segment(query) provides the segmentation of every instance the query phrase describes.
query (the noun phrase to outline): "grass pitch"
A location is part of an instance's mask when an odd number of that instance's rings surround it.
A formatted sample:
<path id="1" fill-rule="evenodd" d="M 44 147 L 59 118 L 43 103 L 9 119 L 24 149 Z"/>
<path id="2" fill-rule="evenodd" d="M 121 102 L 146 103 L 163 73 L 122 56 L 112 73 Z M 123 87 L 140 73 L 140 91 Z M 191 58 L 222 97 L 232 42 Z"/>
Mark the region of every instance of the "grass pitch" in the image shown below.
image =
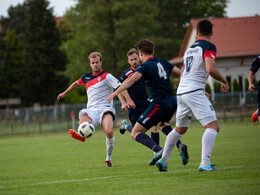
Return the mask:
<path id="1" fill-rule="evenodd" d="M 260 194 L 260 128 L 259 124 L 248 125 L 242 124 L 221 124 L 221 128 L 216 140 L 212 155 L 211 161 L 220 171 L 208 172 L 197 172 L 200 161 L 201 147 L 201 139 L 204 129 L 198 125 L 192 125 L 186 134 L 180 139 L 187 144 L 190 157 L 189 163 L 185 166 L 181 165 L 180 158 L 175 148 L 170 158 L 167 173 L 160 173 L 155 166 L 149 166 L 148 163 L 153 154 L 149 149 L 131 139 L 128 131 L 122 136 L 116 128 L 115 132 L 115 138 L 116 142 L 112 157 L 113 168 L 105 168 L 106 149 L 104 133 L 100 130 L 83 143 L 71 138 L 68 133 L 25 136 L 16 136 L 0 137 L 0 194 L 225 194 Z M 161 145 L 164 146 L 165 136 L 160 134 Z"/>

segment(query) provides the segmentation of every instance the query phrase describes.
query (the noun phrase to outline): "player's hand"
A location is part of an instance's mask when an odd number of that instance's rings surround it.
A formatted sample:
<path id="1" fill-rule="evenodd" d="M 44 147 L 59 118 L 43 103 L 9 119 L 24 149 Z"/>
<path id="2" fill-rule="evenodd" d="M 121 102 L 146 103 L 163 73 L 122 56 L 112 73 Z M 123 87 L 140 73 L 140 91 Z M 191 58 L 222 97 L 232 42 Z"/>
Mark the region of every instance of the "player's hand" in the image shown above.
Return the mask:
<path id="1" fill-rule="evenodd" d="M 64 93 L 60 93 L 57 97 L 57 100 L 61 100 L 60 99 L 65 97 L 66 94 L 63 92 Z"/>
<path id="2" fill-rule="evenodd" d="M 131 100 L 128 100 L 127 102 L 127 106 L 128 108 L 132 108 L 135 109 L 136 107 L 135 103 Z"/>
<path id="3" fill-rule="evenodd" d="M 254 84 L 249 85 L 251 84 L 249 84 L 248 92 L 249 91 L 251 93 L 255 91 L 255 87 Z"/>
<path id="4" fill-rule="evenodd" d="M 121 109 L 122 111 L 126 111 L 127 109 L 127 104 L 125 103 L 121 105 Z"/>
<path id="5" fill-rule="evenodd" d="M 205 92 L 206 97 L 209 99 L 211 95 L 209 93 Z"/>
<path id="6" fill-rule="evenodd" d="M 107 100 L 110 104 L 111 103 L 113 99 L 116 95 L 114 91 L 112 94 L 110 94 Z"/>
<path id="7" fill-rule="evenodd" d="M 227 82 L 225 83 L 221 83 L 221 87 L 220 91 L 224 94 L 228 92 L 229 90 L 229 86 Z"/>

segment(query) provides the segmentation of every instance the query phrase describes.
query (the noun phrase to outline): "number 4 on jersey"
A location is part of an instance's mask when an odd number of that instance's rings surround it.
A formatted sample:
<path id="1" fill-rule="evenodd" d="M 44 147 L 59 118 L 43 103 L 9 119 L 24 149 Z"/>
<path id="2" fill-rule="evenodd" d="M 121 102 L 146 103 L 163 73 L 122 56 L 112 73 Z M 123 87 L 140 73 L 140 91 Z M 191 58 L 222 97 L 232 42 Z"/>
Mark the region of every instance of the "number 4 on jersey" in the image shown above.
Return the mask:
<path id="1" fill-rule="evenodd" d="M 161 63 L 159 63 L 161 62 L 157 63 L 158 71 L 158 73 L 161 79 L 162 78 L 167 79 L 167 74 L 163 67 Z"/>

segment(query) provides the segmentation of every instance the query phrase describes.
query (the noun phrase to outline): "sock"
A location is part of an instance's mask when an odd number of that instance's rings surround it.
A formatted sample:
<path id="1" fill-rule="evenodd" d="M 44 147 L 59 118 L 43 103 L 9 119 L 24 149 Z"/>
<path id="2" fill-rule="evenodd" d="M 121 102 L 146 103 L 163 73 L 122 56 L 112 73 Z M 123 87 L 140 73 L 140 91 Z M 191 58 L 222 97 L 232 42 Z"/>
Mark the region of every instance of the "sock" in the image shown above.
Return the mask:
<path id="1" fill-rule="evenodd" d="M 148 135 L 144 133 L 141 133 L 136 136 L 136 141 L 146 146 L 155 152 L 157 152 L 161 150 L 162 148 L 151 139 Z"/>
<path id="2" fill-rule="evenodd" d="M 175 131 L 175 129 L 173 129 L 168 135 L 166 138 L 165 144 L 162 156 L 162 159 L 165 164 L 168 164 L 168 161 L 169 157 L 177 142 L 182 135 Z"/>
<path id="3" fill-rule="evenodd" d="M 162 132 L 166 135 L 167 135 L 172 131 L 172 127 L 169 125 L 167 126 L 165 126 L 162 130 Z"/>
<path id="4" fill-rule="evenodd" d="M 183 143 L 179 140 L 178 140 L 176 144 L 176 146 L 179 150 L 179 145 Z"/>
<path id="5" fill-rule="evenodd" d="M 131 133 L 133 126 L 129 124 L 126 124 L 125 129 L 129 132 Z"/>
<path id="6" fill-rule="evenodd" d="M 154 140 L 159 146 L 159 132 L 156 133 L 152 132 L 151 133 L 151 139 Z"/>
<path id="7" fill-rule="evenodd" d="M 115 142 L 115 137 L 111 138 L 107 138 L 106 136 L 106 142 L 107 156 L 106 160 L 111 160 L 111 157 Z"/>
<path id="8" fill-rule="evenodd" d="M 210 164 L 210 159 L 212 150 L 213 150 L 215 139 L 217 135 L 217 131 L 213 129 L 209 128 L 207 128 L 204 133 L 202 137 L 202 148 L 201 161 L 201 165 L 203 166 L 207 166 L 205 165 Z"/>

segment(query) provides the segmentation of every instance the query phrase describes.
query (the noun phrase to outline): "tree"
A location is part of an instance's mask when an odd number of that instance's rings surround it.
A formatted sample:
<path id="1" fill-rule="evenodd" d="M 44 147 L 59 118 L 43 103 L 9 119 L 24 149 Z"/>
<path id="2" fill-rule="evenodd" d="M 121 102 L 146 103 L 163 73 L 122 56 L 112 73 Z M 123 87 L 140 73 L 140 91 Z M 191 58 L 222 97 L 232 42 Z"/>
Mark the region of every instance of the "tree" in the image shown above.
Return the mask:
<path id="1" fill-rule="evenodd" d="M 233 92 L 237 92 L 241 91 L 241 87 L 238 82 L 237 79 L 234 79 L 232 84 L 233 86 Z"/>
<path id="2" fill-rule="evenodd" d="M 22 83 L 23 75 L 21 70 L 24 66 L 25 62 L 24 61 L 25 51 L 24 46 L 20 38 L 15 32 L 15 30 L 9 30 L 11 29 L 7 30 L 6 35 L 1 42 L 0 51 L 1 55 L 0 62 L 0 90 L 1 88 L 0 98 L 19 98 L 23 88 Z"/>

